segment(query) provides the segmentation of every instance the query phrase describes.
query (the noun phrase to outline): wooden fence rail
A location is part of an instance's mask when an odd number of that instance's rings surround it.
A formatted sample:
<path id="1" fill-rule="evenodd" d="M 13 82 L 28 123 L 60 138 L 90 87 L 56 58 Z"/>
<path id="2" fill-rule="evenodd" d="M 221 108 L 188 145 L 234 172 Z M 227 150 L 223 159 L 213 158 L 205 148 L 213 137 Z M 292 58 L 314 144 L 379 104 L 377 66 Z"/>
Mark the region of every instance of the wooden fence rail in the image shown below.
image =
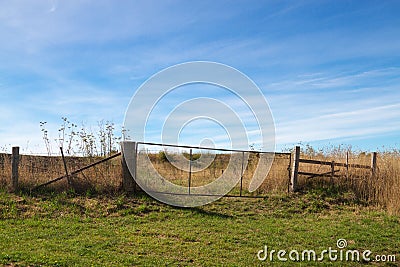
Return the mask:
<path id="1" fill-rule="evenodd" d="M 292 172 L 290 186 L 290 191 L 294 192 L 298 191 L 298 175 L 307 175 L 311 178 L 318 177 L 330 177 L 332 184 L 334 177 L 340 177 L 334 174 L 340 170 L 335 170 L 335 167 L 346 167 L 346 175 L 348 178 L 348 173 L 349 167 L 367 169 L 371 170 L 371 175 L 373 178 L 376 172 L 377 164 L 377 153 L 375 152 L 372 153 L 371 162 L 371 166 L 359 164 L 349 164 L 349 153 L 346 154 L 346 163 L 342 163 L 333 161 L 326 161 L 307 159 L 300 159 L 300 147 L 296 145 L 294 152 Z M 320 173 L 316 173 L 299 171 L 299 167 L 300 163 L 331 166 L 331 170 L 328 172 Z"/>
<path id="2" fill-rule="evenodd" d="M 72 176 L 84 171 L 97 165 L 105 162 L 121 155 L 121 152 L 119 152 L 115 154 L 108 157 L 95 162 L 71 172 L 69 175 Z M 37 189 L 48 185 L 63 179 L 68 178 L 68 174 L 67 174 L 51 180 L 45 183 L 39 185 L 33 188 L 33 190 L 35 190 Z"/>

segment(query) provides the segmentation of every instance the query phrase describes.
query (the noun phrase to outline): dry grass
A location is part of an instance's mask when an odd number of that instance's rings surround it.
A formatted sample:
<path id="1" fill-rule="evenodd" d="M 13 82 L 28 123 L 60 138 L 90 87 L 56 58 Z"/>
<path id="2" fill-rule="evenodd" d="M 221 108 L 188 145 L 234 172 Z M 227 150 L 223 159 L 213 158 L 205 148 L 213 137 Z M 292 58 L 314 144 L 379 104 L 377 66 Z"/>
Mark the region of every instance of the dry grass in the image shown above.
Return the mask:
<path id="1" fill-rule="evenodd" d="M 386 207 L 389 212 L 393 214 L 400 214 L 400 155 L 399 151 L 395 151 L 389 152 L 380 153 L 378 157 L 378 168 L 377 177 L 371 181 L 370 190 L 370 194 L 376 202 Z"/>
<path id="2" fill-rule="evenodd" d="M 371 169 L 349 167 L 348 171 L 345 167 L 336 167 L 338 177 L 334 179 L 335 186 L 342 190 L 350 191 L 354 194 L 356 198 L 369 203 L 378 205 L 384 208 L 391 214 L 400 214 L 400 195 L 397 193 L 400 192 L 400 155 L 399 151 L 387 151 L 378 153 L 377 160 L 377 169 L 375 175 L 372 174 Z M 318 155 L 302 154 L 301 158 L 304 158 L 345 163 L 347 150 L 335 150 L 334 153 L 328 153 L 324 155 L 320 154 Z M 371 161 L 372 153 L 363 153 L 365 152 L 356 153 L 349 151 L 349 163 L 371 166 Z M 330 178 L 315 178 L 309 179 L 305 176 L 300 176 L 300 184 L 305 188 L 317 185 L 330 186 Z M 301 163 L 300 166 L 301 171 L 322 173 L 330 171 L 330 166 L 314 165 Z"/>
<path id="3" fill-rule="evenodd" d="M 290 163 L 290 155 L 281 154 L 277 154 L 269 172 L 261 186 L 254 192 L 249 192 L 248 187 L 257 167 L 261 173 L 267 173 L 266 165 L 259 161 L 264 161 L 269 159 L 260 159 L 259 153 L 245 153 L 245 158 L 248 158 L 247 166 L 244 166 L 242 171 L 242 154 L 216 154 L 212 163 L 205 168 L 198 167 L 203 164 L 196 164 L 195 160 L 192 165 L 191 182 L 191 187 L 196 187 L 208 184 L 219 178 L 227 169 L 229 161 L 234 161 L 233 167 L 230 171 L 229 175 L 235 177 L 240 181 L 241 174 L 243 173 L 242 183 L 239 182 L 236 187 L 232 190 L 231 194 L 240 195 L 240 185 L 242 184 L 242 195 L 262 195 L 273 192 L 286 192 L 288 187 L 289 177 L 289 172 L 288 168 Z M 174 164 L 167 160 L 161 155 L 155 153 L 149 154 L 141 152 L 138 158 L 138 174 L 151 177 L 156 175 L 151 169 L 154 168 L 160 174 L 172 183 L 183 186 L 188 186 L 189 182 L 189 172 L 178 168 Z M 152 166 L 147 165 L 145 159 L 148 154 Z"/>
<path id="4" fill-rule="evenodd" d="M 88 192 L 111 193 L 118 191 L 121 187 L 122 167 L 121 169 L 120 158 L 115 158 L 111 160 L 96 166 L 71 177 L 72 185 L 73 189 L 78 192 Z M 64 165 L 61 157 L 35 156 L 23 155 L 20 157 L 19 170 L 19 184 L 22 189 L 30 189 L 36 186 L 61 176 L 65 175 Z M 0 184 L 3 188 L 10 184 L 11 170 L 11 157 L 7 154 L 0 154 Z M 76 170 L 92 163 L 102 158 L 100 157 L 66 157 L 67 167 L 69 172 Z M 51 190 L 61 191 L 59 190 L 65 190 L 68 186 L 67 180 L 63 179 L 48 186 Z"/>
<path id="5" fill-rule="evenodd" d="M 334 179 L 334 186 L 341 190 L 351 192 L 357 199 L 381 206 L 392 214 L 400 214 L 400 157 L 399 151 L 388 151 L 378 153 L 377 164 L 378 168 L 374 177 L 369 169 L 336 167 L 338 177 Z M 242 195 L 264 195 L 270 193 L 280 193 L 287 192 L 289 179 L 290 154 L 277 154 L 268 175 L 259 189 L 252 193 L 248 192 L 248 186 L 257 166 L 262 169 L 264 165 L 258 153 L 248 153 L 249 160 L 244 172 L 242 185 L 243 189 Z M 87 192 L 112 193 L 121 190 L 122 171 L 119 157 L 85 171 L 77 176 L 73 177 L 75 191 Z M 22 156 L 20 162 L 20 185 L 24 188 L 30 188 L 64 174 L 64 168 L 60 157 Z M 192 165 L 191 186 L 196 187 L 212 182 L 219 177 L 226 168 L 234 154 L 216 154 L 213 163 L 203 170 L 196 169 L 196 160 Z M 149 157 L 154 168 L 164 177 L 176 184 L 187 186 L 189 173 L 174 166 L 167 160 L 153 151 L 148 153 Z M 300 158 L 340 162 L 345 163 L 347 150 L 336 149 L 328 152 L 320 153 L 304 151 Z M 302 175 L 298 178 L 301 190 L 307 190 L 314 187 L 331 187 L 332 185 L 329 177 L 323 178 L 312 178 Z M 0 186 L 4 188 L 9 184 L 11 173 L 10 155 L 0 153 Z M 75 170 L 99 159 L 98 157 L 67 157 L 67 164 L 70 171 Z M 371 154 L 349 152 L 349 164 L 371 165 Z M 319 173 L 330 172 L 329 166 L 300 163 L 300 171 Z M 236 157 L 235 166 L 231 175 L 240 178 L 242 172 L 241 157 Z M 68 186 L 65 179 L 51 185 L 50 188 L 56 190 L 64 190 Z M 138 169 L 140 175 L 149 175 L 149 166 L 141 166 L 141 160 L 138 156 Z M 240 190 L 240 182 L 231 193 L 238 194 Z"/>

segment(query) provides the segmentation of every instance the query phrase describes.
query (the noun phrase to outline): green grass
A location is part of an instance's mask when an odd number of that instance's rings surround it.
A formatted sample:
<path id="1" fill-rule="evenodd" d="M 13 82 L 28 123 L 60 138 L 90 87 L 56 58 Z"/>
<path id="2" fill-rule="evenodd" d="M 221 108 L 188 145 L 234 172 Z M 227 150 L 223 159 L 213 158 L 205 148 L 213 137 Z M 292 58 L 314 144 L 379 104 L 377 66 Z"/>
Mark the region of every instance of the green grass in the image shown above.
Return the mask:
<path id="1" fill-rule="evenodd" d="M 0 193 L 0 264 L 7 266 L 271 266 L 359 266 L 370 265 L 397 266 L 400 260 L 400 218 L 388 215 L 380 210 L 358 202 L 350 193 L 343 193 L 328 189 L 317 189 L 309 192 L 290 195 L 272 195 L 265 199 L 248 199 L 226 198 L 200 208 L 176 208 L 161 204 L 144 196 L 134 197 L 120 196 L 77 196 L 72 193 L 61 193 L 57 194 L 45 193 L 38 195 Z M 336 241 L 339 237 L 348 240 L 348 249 L 371 250 L 373 254 L 396 254 L 397 262 L 392 264 L 331 262 L 327 258 L 322 262 L 278 262 L 276 256 L 274 263 L 258 260 L 256 254 L 267 245 L 269 249 L 302 250 L 313 249 L 318 253 L 330 247 L 336 248 Z"/>

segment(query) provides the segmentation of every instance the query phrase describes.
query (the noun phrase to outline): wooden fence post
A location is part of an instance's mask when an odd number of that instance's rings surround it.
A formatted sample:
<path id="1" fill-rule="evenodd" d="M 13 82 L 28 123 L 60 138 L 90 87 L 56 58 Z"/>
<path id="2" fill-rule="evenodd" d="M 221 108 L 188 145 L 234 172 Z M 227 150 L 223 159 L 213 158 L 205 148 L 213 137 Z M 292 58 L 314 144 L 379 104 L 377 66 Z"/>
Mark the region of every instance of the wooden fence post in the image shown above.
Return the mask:
<path id="1" fill-rule="evenodd" d="M 298 173 L 299 168 L 300 150 L 300 146 L 296 146 L 293 160 L 293 165 L 291 177 L 290 190 L 292 192 L 296 192 L 298 188 L 297 189 Z"/>
<path id="2" fill-rule="evenodd" d="M 136 172 L 136 165 L 137 149 L 136 142 L 133 142 L 125 141 L 121 143 L 122 159 L 122 187 L 125 192 L 136 192 L 136 184 L 135 180 Z M 129 169 L 128 164 L 131 166 L 131 170 Z"/>
<path id="3" fill-rule="evenodd" d="M 377 152 L 373 152 L 372 154 L 371 161 L 371 169 L 372 177 L 375 177 L 377 165 Z"/>
<path id="4" fill-rule="evenodd" d="M 345 163 L 346 169 L 346 180 L 350 179 L 349 178 L 349 151 L 347 151 L 346 154 L 346 165 Z"/>
<path id="5" fill-rule="evenodd" d="M 11 188 L 13 192 L 17 191 L 18 187 L 18 178 L 19 173 L 18 172 L 20 155 L 19 154 L 19 147 L 12 147 L 12 155 L 11 159 L 12 167 L 11 184 Z"/>
<path id="6" fill-rule="evenodd" d="M 189 167 L 188 182 L 188 193 L 190 196 L 191 190 L 191 184 L 192 168 L 192 164 L 193 158 L 192 153 L 192 149 L 190 149 L 190 152 L 189 157 L 190 155 L 189 162 Z"/>

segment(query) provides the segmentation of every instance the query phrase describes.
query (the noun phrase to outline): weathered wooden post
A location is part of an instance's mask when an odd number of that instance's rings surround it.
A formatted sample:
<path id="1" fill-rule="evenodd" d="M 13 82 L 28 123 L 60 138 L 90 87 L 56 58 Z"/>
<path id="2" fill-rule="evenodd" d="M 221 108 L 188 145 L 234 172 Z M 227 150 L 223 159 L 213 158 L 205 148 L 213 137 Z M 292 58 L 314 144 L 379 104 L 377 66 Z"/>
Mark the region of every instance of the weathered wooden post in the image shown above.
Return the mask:
<path id="1" fill-rule="evenodd" d="M 19 147 L 12 147 L 12 155 L 11 160 L 12 166 L 11 185 L 11 190 L 13 191 L 17 191 L 18 189 L 18 178 L 19 173 L 18 172 L 20 155 L 19 154 Z"/>
<path id="2" fill-rule="evenodd" d="M 293 165 L 291 177 L 290 190 L 292 192 L 296 192 L 298 189 L 297 185 L 298 179 L 299 162 L 300 158 L 300 146 L 296 146 L 293 160 Z"/>
<path id="3" fill-rule="evenodd" d="M 135 180 L 136 172 L 136 165 L 137 149 L 136 142 L 124 141 L 125 142 L 121 142 L 122 160 L 121 158 L 122 168 L 122 187 L 125 192 L 136 192 L 136 184 Z M 128 163 L 131 168 L 129 170 Z"/>
<path id="4" fill-rule="evenodd" d="M 191 192 L 191 184 L 192 168 L 192 163 L 193 159 L 192 154 L 192 149 L 190 149 L 189 160 L 189 168 L 188 183 L 188 192 L 189 196 Z"/>
<path id="5" fill-rule="evenodd" d="M 335 169 L 335 163 L 333 160 L 331 163 L 331 171 L 330 182 L 332 186 L 334 185 L 334 181 Z"/>
<path id="6" fill-rule="evenodd" d="M 292 164 L 292 153 L 290 153 L 289 156 L 289 162 L 287 167 L 288 175 L 287 191 L 288 195 L 290 193 L 291 187 L 291 174 L 292 168 L 291 170 Z"/>
<path id="7" fill-rule="evenodd" d="M 349 176 L 349 151 L 347 151 L 346 154 L 346 179 L 348 182 Z"/>
<path id="8" fill-rule="evenodd" d="M 376 173 L 377 163 L 377 152 L 373 152 L 372 154 L 371 161 L 371 171 L 372 177 L 375 177 Z"/>

